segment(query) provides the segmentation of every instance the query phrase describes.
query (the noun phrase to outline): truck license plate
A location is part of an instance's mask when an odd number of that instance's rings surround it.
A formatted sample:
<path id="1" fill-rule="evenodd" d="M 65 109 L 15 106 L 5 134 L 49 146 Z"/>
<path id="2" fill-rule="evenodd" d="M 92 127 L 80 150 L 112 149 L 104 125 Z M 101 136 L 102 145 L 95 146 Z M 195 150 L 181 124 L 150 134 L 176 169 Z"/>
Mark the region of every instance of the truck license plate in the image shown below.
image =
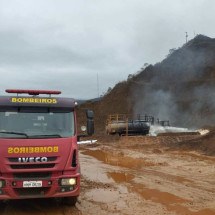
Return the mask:
<path id="1" fill-rule="evenodd" d="M 32 187 L 42 187 L 42 181 L 23 181 L 23 187 L 27 188 Z"/>

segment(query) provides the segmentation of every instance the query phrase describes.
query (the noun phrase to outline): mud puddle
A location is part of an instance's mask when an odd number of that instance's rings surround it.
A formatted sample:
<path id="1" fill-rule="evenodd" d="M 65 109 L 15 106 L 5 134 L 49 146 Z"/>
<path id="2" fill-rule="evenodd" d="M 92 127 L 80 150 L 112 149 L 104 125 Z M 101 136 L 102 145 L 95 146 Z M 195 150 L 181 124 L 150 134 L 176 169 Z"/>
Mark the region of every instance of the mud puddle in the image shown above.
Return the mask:
<path id="1" fill-rule="evenodd" d="M 145 166 L 154 166 L 155 164 L 151 162 L 145 161 L 144 159 L 128 157 L 127 157 L 122 154 L 123 153 L 115 154 L 109 152 L 105 152 L 101 150 L 87 150 L 81 152 L 82 154 L 91 156 L 97 159 L 98 160 L 110 165 L 123 167 L 137 170 L 142 168 Z"/>
<path id="2" fill-rule="evenodd" d="M 166 211 L 175 212 L 182 215 L 215 215 L 214 211 L 210 210 L 211 209 L 206 209 L 198 211 L 192 211 L 182 204 L 191 204 L 193 203 L 189 200 L 181 198 L 173 194 L 167 192 L 163 192 L 155 189 L 150 189 L 146 187 L 145 188 L 143 184 L 137 184 L 132 181 L 135 177 L 134 175 L 128 173 L 116 172 L 109 172 L 108 175 L 110 177 L 117 183 L 124 183 L 131 182 L 131 183 L 126 185 L 129 191 L 129 193 L 138 193 L 143 199 L 151 201 L 155 203 L 158 203 L 163 205 L 168 210 Z"/>
<path id="3" fill-rule="evenodd" d="M 133 178 L 134 180 L 135 176 L 133 174 L 122 172 L 109 172 L 107 173 L 108 177 L 112 178 L 116 183 L 124 183 L 132 181 Z"/>
<path id="4" fill-rule="evenodd" d="M 135 177 L 134 175 L 128 173 L 116 172 L 109 172 L 108 175 L 110 177 L 117 183 L 121 183 L 132 182 L 129 184 L 127 184 L 129 192 L 132 193 L 137 193 L 141 196 L 146 200 L 149 200 L 156 203 L 159 203 L 166 206 L 165 207 L 172 212 L 173 208 L 170 206 L 174 204 L 174 211 L 176 211 L 176 206 L 175 206 L 177 203 L 177 209 L 182 207 L 178 205 L 179 204 L 188 202 L 188 200 L 180 198 L 179 197 L 169 193 L 158 191 L 160 190 L 146 188 L 143 184 L 137 184 L 132 181 Z"/>

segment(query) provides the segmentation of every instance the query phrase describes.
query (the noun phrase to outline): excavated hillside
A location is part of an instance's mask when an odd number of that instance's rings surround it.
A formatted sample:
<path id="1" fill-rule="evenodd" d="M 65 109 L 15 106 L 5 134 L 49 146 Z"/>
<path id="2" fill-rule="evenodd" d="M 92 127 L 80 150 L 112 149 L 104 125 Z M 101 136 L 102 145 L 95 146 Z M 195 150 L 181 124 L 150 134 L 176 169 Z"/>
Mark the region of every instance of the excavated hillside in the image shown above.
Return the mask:
<path id="1" fill-rule="evenodd" d="M 95 124 L 96 134 L 100 135 L 105 133 L 105 122 L 109 114 L 147 114 L 152 115 L 163 120 L 170 120 L 171 125 L 193 128 L 214 125 L 215 119 L 215 40 L 202 35 L 199 35 L 180 48 L 176 49 L 171 49 L 169 55 L 161 62 L 154 65 L 150 65 L 137 74 L 125 81 L 119 83 L 106 95 L 102 97 L 100 101 L 94 102 L 89 101 L 83 104 L 78 107 L 78 118 L 81 123 L 84 120 L 83 111 L 87 108 L 93 109 L 95 113 Z"/>
<path id="2" fill-rule="evenodd" d="M 215 121 L 215 102 L 214 98 L 215 80 L 215 39 L 212 39 L 205 36 L 199 35 L 179 49 L 172 49 L 170 54 L 160 63 L 148 67 L 130 81 L 135 83 L 130 90 L 133 105 L 133 113 L 138 113 L 142 111 L 159 117 L 163 119 L 168 119 L 174 125 L 195 128 L 201 126 L 212 125 Z"/>

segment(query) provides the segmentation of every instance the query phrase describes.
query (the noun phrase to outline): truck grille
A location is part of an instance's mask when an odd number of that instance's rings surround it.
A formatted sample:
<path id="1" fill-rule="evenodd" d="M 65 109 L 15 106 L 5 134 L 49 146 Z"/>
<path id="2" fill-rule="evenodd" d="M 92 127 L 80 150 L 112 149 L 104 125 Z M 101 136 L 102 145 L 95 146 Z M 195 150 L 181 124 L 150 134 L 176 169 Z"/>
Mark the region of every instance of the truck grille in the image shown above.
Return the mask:
<path id="1" fill-rule="evenodd" d="M 13 173 L 14 179 L 19 180 L 24 180 L 26 179 L 31 180 L 46 179 L 50 179 L 51 177 L 51 173 L 49 172 L 28 172 L 24 173 L 14 173 L 14 175 Z"/>
<path id="2" fill-rule="evenodd" d="M 48 191 L 50 188 L 45 187 L 47 188 L 42 187 L 44 188 L 19 188 L 15 189 L 16 193 L 21 197 L 27 197 L 25 196 L 34 197 L 41 197 L 45 195 Z"/>
<path id="3" fill-rule="evenodd" d="M 31 164 L 27 165 L 10 165 L 12 169 L 30 169 L 45 168 L 52 168 L 56 165 L 54 164 Z"/>
<path id="4" fill-rule="evenodd" d="M 47 161 L 45 162 L 29 162 L 28 158 L 27 157 L 25 161 L 21 160 L 21 162 L 20 163 L 19 158 L 15 157 L 12 157 L 8 158 L 8 159 L 10 163 L 10 167 L 13 169 L 29 169 L 46 168 L 53 168 L 55 165 L 55 163 L 57 159 L 57 157 L 47 157 Z M 24 157 L 23 159 L 25 159 Z"/>

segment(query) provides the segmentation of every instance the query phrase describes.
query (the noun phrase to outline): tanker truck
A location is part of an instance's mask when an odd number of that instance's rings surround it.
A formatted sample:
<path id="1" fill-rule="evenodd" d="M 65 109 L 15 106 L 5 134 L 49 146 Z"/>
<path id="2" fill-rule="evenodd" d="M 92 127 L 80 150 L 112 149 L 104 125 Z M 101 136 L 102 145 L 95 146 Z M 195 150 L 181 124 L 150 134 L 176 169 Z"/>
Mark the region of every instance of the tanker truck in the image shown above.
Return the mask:
<path id="1" fill-rule="evenodd" d="M 149 134 L 150 126 L 150 124 L 154 124 L 154 117 L 146 115 L 141 115 L 133 116 L 125 114 L 115 114 L 113 115 L 109 115 L 106 122 L 106 132 L 109 136 L 110 135 L 118 134 L 119 136 L 124 135 L 145 135 Z"/>

